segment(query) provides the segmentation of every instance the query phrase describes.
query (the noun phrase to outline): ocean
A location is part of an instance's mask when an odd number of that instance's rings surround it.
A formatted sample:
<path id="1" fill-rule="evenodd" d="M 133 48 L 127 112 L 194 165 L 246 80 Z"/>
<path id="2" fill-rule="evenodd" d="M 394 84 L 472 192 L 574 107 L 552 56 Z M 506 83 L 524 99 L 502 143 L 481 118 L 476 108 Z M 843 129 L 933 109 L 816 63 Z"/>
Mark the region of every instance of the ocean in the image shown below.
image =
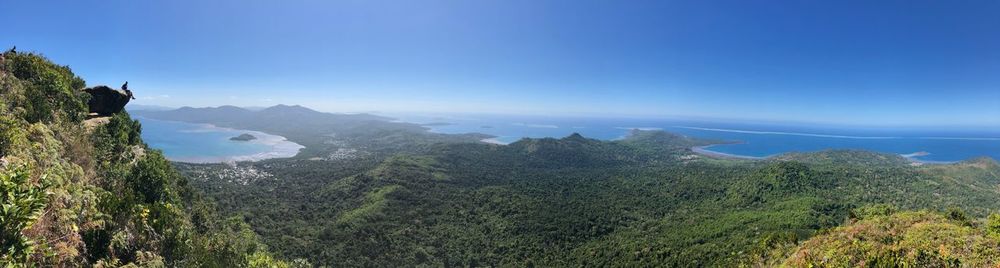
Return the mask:
<path id="1" fill-rule="evenodd" d="M 389 114 L 401 121 L 426 125 L 432 132 L 457 134 L 464 133 L 482 133 L 497 136 L 485 141 L 506 144 L 525 138 L 564 137 L 577 132 L 586 137 L 604 140 L 623 139 L 632 129 L 661 130 L 693 137 L 719 140 L 729 142 L 704 148 L 712 152 L 745 157 L 765 157 L 790 152 L 810 152 L 831 149 L 858 149 L 905 155 L 917 160 L 931 162 L 952 162 L 985 156 L 1000 160 L 1000 129 L 940 128 L 872 128 L 794 124 L 733 122 L 704 120 L 663 119 L 555 117 L 483 115 L 405 115 Z M 151 147 L 162 150 L 167 158 L 173 161 L 199 163 L 209 163 L 252 160 L 294 156 L 303 147 L 282 137 L 256 131 L 221 128 L 210 125 L 159 120 L 137 117 L 143 125 L 142 137 Z M 243 133 L 254 135 L 259 139 L 244 142 L 228 140 Z"/>
<path id="2" fill-rule="evenodd" d="M 290 157 L 296 155 L 303 146 L 287 140 L 283 137 L 256 131 L 232 129 L 218 127 L 208 124 L 201 124 L 159 120 L 140 117 L 135 117 L 142 125 L 142 138 L 150 147 L 162 150 L 165 156 L 172 161 L 195 163 L 212 163 L 242 161 L 252 161 L 271 158 Z M 248 141 L 234 141 L 229 139 L 244 133 L 254 135 L 256 139 Z"/>
<path id="3" fill-rule="evenodd" d="M 765 157 L 788 152 L 809 152 L 830 149 L 858 149 L 905 155 L 921 161 L 936 162 L 953 162 L 984 156 L 1000 159 L 1000 129 L 948 128 L 892 128 L 829 126 L 805 124 L 732 122 L 717 120 L 602 118 L 478 115 L 389 115 L 401 121 L 424 124 L 434 132 L 455 134 L 476 132 L 498 136 L 488 141 L 499 143 L 511 143 L 523 138 L 564 137 L 576 132 L 586 137 L 604 140 L 623 139 L 631 129 L 661 130 L 693 137 L 721 140 L 733 143 L 710 146 L 704 149 L 714 152 L 744 157 Z"/>

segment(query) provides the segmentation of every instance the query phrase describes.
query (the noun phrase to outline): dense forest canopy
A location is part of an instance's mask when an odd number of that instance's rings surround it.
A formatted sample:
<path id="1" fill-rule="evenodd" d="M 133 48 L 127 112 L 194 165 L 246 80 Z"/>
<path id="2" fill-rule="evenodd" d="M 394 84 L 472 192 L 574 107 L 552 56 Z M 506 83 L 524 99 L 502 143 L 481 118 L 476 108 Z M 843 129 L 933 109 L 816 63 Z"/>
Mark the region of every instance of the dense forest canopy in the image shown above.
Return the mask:
<path id="1" fill-rule="evenodd" d="M 634 130 L 627 138 L 615 141 L 594 140 L 576 134 L 561 138 L 524 139 L 505 146 L 475 142 L 476 136 L 435 134 L 415 125 L 371 118 L 365 124 L 337 123 L 346 120 L 329 114 L 323 130 L 279 128 L 254 120 L 213 121 L 213 109 L 186 110 L 187 115 L 167 111 L 142 113 L 155 118 L 193 121 L 269 131 L 308 146 L 298 157 L 234 164 L 175 164 L 199 187 L 215 198 L 224 212 L 243 216 L 270 247 L 283 256 L 309 259 L 317 264 L 347 266 L 681 266 L 777 265 L 794 253 L 789 248 L 800 243 L 809 248 L 809 239 L 851 222 L 853 212 L 877 204 L 890 204 L 903 210 L 962 211 L 973 224 L 1000 207 L 998 192 L 1000 168 L 993 159 L 981 158 L 952 164 L 920 165 L 897 155 L 848 150 L 785 154 L 764 160 L 719 159 L 699 155 L 690 148 L 719 142 L 686 137 L 661 131 Z M 239 170 L 255 170 L 264 175 L 248 179 L 233 175 Z M 979 264 L 984 258 L 927 255 Z M 910 256 L 883 255 L 884 261 L 907 261 Z M 345 157 L 316 157 L 347 150 L 355 153 Z M 812 259 L 787 263 L 805 267 Z M 228 118 L 247 117 L 238 113 Z"/>
<path id="2" fill-rule="evenodd" d="M 901 156 L 862 151 L 829 151 L 787 154 L 764 160 L 725 159 L 700 156 L 690 148 L 719 142 L 661 132 L 635 130 L 623 140 L 601 141 L 575 134 L 560 138 L 524 139 L 505 146 L 480 142 L 486 134 L 433 134 L 420 125 L 393 122 L 379 116 L 326 114 L 298 106 L 279 106 L 257 111 L 231 107 L 135 113 L 146 117 L 207 123 L 279 134 L 307 147 L 297 157 L 221 164 L 169 163 L 159 151 L 142 143 L 142 126 L 126 112 L 95 118 L 87 115 L 85 82 L 70 71 L 36 54 L 6 52 L 0 62 L 0 262 L 14 266 L 329 267 L 467 266 L 543 267 L 838 266 L 993 266 L 1000 258 L 1000 168 L 995 160 L 983 157 L 952 164 L 916 165 Z"/>

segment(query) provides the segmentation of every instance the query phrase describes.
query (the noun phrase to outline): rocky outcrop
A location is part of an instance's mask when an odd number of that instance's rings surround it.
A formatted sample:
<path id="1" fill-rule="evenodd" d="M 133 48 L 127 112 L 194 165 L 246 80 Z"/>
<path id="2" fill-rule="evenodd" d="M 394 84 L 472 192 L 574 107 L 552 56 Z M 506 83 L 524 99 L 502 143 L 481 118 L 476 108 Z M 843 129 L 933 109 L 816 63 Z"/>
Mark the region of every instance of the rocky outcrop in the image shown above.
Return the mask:
<path id="1" fill-rule="evenodd" d="M 248 141 L 257 139 L 255 136 L 245 133 L 238 136 L 230 138 L 230 140 L 237 141 Z"/>
<path id="2" fill-rule="evenodd" d="M 116 90 L 104 85 L 85 89 L 83 90 L 92 96 L 88 102 L 88 104 L 90 113 L 95 113 L 99 116 L 108 116 L 121 111 L 130 100 L 130 96 L 125 92 L 121 90 Z"/>

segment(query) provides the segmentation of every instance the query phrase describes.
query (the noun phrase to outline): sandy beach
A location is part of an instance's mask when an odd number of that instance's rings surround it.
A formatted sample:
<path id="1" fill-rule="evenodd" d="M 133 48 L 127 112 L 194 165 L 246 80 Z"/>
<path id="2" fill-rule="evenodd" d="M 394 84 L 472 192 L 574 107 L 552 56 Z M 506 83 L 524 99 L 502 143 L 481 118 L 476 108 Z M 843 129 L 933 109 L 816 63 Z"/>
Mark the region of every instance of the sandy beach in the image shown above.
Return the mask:
<path id="1" fill-rule="evenodd" d="M 700 146 L 692 147 L 691 150 L 696 153 L 707 156 L 712 157 L 718 158 L 739 159 L 760 160 L 769 158 L 771 156 L 765 157 L 759 157 L 739 155 L 723 153 L 709 150 L 708 148 L 715 145 L 707 145 L 705 146 Z"/>
<path id="2" fill-rule="evenodd" d="M 180 122 L 165 120 L 159 120 L 139 117 L 144 121 L 153 121 L 172 122 L 195 125 L 198 127 L 191 129 L 178 130 L 179 134 L 192 133 L 226 133 L 221 135 L 230 135 L 249 134 L 255 137 L 255 139 L 246 141 L 231 141 L 228 137 L 218 142 L 227 142 L 251 144 L 260 147 L 265 147 L 266 149 L 258 152 L 247 154 L 238 154 L 223 156 L 210 155 L 198 156 L 176 156 L 166 155 L 169 160 L 178 162 L 191 163 L 226 163 L 244 161 L 258 161 L 266 159 L 294 157 L 304 146 L 288 140 L 282 136 L 270 134 L 259 131 L 236 129 L 216 126 L 211 124 Z M 209 138 L 211 141 L 215 138 Z"/>
<path id="3" fill-rule="evenodd" d="M 493 144 L 503 145 L 507 145 L 508 143 L 503 142 L 496 139 L 496 137 L 492 137 L 494 138 L 488 138 L 480 140 L 482 142 Z"/>
<path id="4" fill-rule="evenodd" d="M 222 163 L 246 161 L 257 161 L 275 158 L 283 158 L 294 157 L 304 146 L 298 144 L 287 140 L 285 137 L 266 133 L 258 131 L 230 129 L 212 125 L 211 127 L 222 129 L 229 131 L 239 131 L 251 134 L 256 137 L 256 139 L 244 142 L 264 145 L 269 147 L 270 151 L 246 155 L 242 155 L 218 157 L 187 157 L 176 159 L 169 159 L 172 161 L 191 163 Z"/>
<path id="5" fill-rule="evenodd" d="M 899 154 L 903 157 L 910 161 L 912 165 L 916 166 L 928 164 L 951 164 L 959 162 L 957 161 L 941 161 L 923 160 L 916 158 L 922 156 L 930 155 L 930 152 L 921 151 L 920 152 L 916 152 L 908 154 Z"/>

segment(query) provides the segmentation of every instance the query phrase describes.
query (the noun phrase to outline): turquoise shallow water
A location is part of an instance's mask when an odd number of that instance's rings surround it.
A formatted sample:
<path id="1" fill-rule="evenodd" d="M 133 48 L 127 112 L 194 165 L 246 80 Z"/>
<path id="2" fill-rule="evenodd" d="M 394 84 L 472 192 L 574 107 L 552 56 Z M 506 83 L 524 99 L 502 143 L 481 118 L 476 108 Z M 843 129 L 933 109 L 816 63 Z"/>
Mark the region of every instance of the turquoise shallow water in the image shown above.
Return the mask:
<path id="1" fill-rule="evenodd" d="M 905 155 L 924 151 L 929 154 L 913 157 L 919 160 L 949 162 L 984 156 L 1000 159 L 1000 128 L 873 128 L 763 123 L 739 123 L 719 121 L 658 119 L 573 118 L 526 116 L 470 115 L 432 115 L 428 116 L 392 115 L 403 121 L 418 123 L 435 123 L 428 126 L 432 131 L 444 133 L 465 133 L 474 132 L 495 135 L 494 142 L 509 143 L 525 137 L 539 138 L 546 137 L 564 137 L 575 132 L 591 138 L 610 140 L 622 138 L 633 128 L 663 130 L 688 136 L 729 141 L 736 143 L 711 146 L 706 149 L 716 152 L 740 156 L 763 157 L 789 152 L 808 152 L 829 149 L 860 149 Z"/>
<path id="2" fill-rule="evenodd" d="M 173 161 L 197 163 L 211 163 L 237 161 L 250 161 L 270 158 L 291 157 L 295 155 L 302 146 L 289 141 L 282 137 L 255 131 L 240 130 L 216 127 L 208 124 L 199 124 L 158 120 L 140 117 L 136 117 L 142 124 L 142 138 L 150 147 L 162 150 L 167 158 Z M 244 133 L 248 133 L 258 138 L 251 141 L 233 141 L 228 139 Z"/>
<path id="3" fill-rule="evenodd" d="M 899 154 L 928 153 L 914 158 L 919 160 L 949 162 L 984 156 L 1000 159 L 1000 129 L 922 128 L 858 128 L 803 125 L 721 122 L 715 121 L 650 119 L 575 118 L 524 116 L 470 115 L 441 115 L 431 116 L 409 115 L 391 115 L 403 121 L 417 123 L 436 123 L 428 126 L 433 131 L 443 133 L 483 133 L 497 136 L 491 142 L 510 143 L 522 138 L 564 137 L 576 132 L 591 138 L 610 140 L 622 138 L 632 129 L 658 129 L 689 136 L 729 141 L 734 143 L 711 146 L 706 149 L 716 152 L 741 156 L 764 157 L 787 152 L 807 152 L 828 149 L 860 149 Z M 170 160 L 185 162 L 220 162 L 250 160 L 294 156 L 302 146 L 286 140 L 282 137 L 254 131 L 227 129 L 207 125 L 138 118 L 143 124 L 143 138 L 151 147 L 163 150 Z M 259 139 L 249 142 L 232 141 L 228 138 L 249 132 Z"/>

